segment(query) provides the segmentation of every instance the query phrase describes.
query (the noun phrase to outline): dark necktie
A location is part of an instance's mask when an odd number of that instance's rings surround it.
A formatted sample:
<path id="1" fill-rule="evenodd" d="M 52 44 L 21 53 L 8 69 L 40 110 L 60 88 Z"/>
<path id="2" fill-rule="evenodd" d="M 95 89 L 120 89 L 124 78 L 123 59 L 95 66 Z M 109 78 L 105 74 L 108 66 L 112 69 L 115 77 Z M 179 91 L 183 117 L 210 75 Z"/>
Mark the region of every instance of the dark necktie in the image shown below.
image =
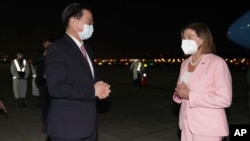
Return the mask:
<path id="1" fill-rule="evenodd" d="M 86 59 L 87 59 L 87 55 L 86 50 L 83 44 L 81 46 L 81 51 L 83 55 L 85 58 Z"/>
<path id="2" fill-rule="evenodd" d="M 81 51 L 84 57 L 84 56 L 91 70 L 91 65 L 90 65 L 90 62 L 88 61 L 88 59 L 87 59 L 87 53 L 86 50 L 83 44 L 81 45 Z M 92 72 L 92 70 L 91 71 Z M 92 74 L 93 75 L 93 74 Z M 94 76 L 93 77 L 94 77 Z"/>

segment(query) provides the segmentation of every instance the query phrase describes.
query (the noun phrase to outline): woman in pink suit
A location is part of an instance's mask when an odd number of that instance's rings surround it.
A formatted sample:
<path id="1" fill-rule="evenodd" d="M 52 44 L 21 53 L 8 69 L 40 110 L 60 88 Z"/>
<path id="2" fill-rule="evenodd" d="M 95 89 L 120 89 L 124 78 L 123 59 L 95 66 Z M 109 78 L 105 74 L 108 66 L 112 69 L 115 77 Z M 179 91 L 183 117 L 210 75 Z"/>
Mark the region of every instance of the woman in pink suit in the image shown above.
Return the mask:
<path id="1" fill-rule="evenodd" d="M 182 62 L 179 76 L 173 97 L 173 100 L 181 105 L 179 116 L 179 127 L 181 131 L 181 141 L 222 141 L 224 137 L 229 135 L 229 129 L 225 109 L 231 105 L 232 99 L 232 84 L 231 75 L 225 60 L 214 54 L 216 50 L 212 35 L 208 27 L 203 23 L 193 23 L 186 26 L 181 31 L 182 42 L 181 47 L 185 54 L 190 56 Z"/>

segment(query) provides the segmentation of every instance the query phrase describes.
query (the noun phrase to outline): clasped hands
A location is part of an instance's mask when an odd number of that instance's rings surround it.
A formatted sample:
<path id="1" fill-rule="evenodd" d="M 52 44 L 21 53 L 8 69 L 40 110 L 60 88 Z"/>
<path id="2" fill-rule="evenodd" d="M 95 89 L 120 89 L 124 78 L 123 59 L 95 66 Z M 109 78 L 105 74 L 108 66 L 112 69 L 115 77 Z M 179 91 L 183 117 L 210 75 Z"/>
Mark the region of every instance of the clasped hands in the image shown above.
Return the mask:
<path id="1" fill-rule="evenodd" d="M 111 91 L 110 89 L 110 85 L 107 83 L 103 81 L 99 81 L 94 84 L 95 92 L 95 96 L 99 98 L 100 99 L 104 99 L 108 97 Z"/>
<path id="2" fill-rule="evenodd" d="M 177 85 L 175 89 L 175 94 L 182 99 L 186 99 L 189 100 L 189 89 L 187 85 L 183 82 L 182 83 Z"/>

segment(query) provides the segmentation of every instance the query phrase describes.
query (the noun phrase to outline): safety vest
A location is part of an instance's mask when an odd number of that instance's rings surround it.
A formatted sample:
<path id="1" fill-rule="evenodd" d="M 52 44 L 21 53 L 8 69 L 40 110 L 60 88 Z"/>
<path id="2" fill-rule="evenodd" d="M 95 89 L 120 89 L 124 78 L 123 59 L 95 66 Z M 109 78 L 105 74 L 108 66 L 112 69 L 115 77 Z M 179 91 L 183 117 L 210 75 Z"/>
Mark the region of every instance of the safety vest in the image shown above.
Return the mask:
<path id="1" fill-rule="evenodd" d="M 19 64 L 17 59 L 14 59 L 14 63 L 16 67 L 18 72 L 24 72 L 25 70 L 26 64 L 27 66 L 27 62 L 24 58 L 23 61 L 23 65 L 21 69 L 21 66 Z M 13 76 L 13 79 L 18 78 L 15 76 Z"/>
<path id="2" fill-rule="evenodd" d="M 141 62 L 139 62 L 137 69 L 137 71 L 141 71 Z"/>
<path id="3" fill-rule="evenodd" d="M 32 77 L 35 78 L 36 76 L 36 70 L 32 64 L 31 65 L 32 73 Z"/>

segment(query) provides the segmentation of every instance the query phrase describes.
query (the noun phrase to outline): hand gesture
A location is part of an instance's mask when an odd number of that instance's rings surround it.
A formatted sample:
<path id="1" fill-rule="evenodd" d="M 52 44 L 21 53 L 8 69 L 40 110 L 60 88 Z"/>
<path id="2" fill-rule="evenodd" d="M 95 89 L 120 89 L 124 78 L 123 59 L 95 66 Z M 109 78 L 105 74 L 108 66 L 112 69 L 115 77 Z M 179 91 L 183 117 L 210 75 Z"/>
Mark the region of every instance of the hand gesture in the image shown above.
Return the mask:
<path id="1" fill-rule="evenodd" d="M 182 83 L 176 86 L 175 91 L 176 95 L 183 99 L 185 99 L 189 100 L 189 89 L 187 85 L 183 82 Z"/>
<path id="2" fill-rule="evenodd" d="M 107 83 L 103 81 L 99 81 L 94 84 L 95 92 L 95 96 L 99 98 L 100 99 L 104 99 L 108 97 L 111 91 L 110 89 L 110 85 Z"/>

